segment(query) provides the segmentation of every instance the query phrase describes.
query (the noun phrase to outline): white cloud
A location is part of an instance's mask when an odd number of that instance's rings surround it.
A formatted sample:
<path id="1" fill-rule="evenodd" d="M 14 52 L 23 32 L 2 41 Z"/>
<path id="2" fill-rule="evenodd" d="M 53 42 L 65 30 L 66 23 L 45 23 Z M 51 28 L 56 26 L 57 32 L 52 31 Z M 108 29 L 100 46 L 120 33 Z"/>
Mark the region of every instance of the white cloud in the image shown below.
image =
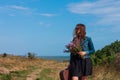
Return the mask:
<path id="1" fill-rule="evenodd" d="M 29 8 L 21 6 L 13 5 L 9 6 L 6 7 L 19 10 L 29 10 Z"/>
<path id="2" fill-rule="evenodd" d="M 7 5 L 0 8 L 8 9 L 21 10 L 30 10 L 30 8 L 22 6 L 14 5 Z"/>
<path id="3" fill-rule="evenodd" d="M 22 15 L 31 14 L 32 14 L 33 10 L 27 7 L 15 5 L 8 5 L 4 6 L 0 6 L 0 12 L 4 14 L 6 14 L 10 16 Z"/>
<path id="4" fill-rule="evenodd" d="M 104 23 L 108 24 L 106 23 L 114 24 L 119 23 L 120 19 L 120 1 L 118 0 L 114 1 L 116 0 L 98 0 L 95 2 L 87 2 L 77 3 L 73 3 L 69 5 L 68 6 L 68 10 L 73 13 L 81 14 L 85 15 L 88 14 L 96 16 L 101 18 L 98 22 L 99 24 L 103 24 L 101 23 L 106 24 Z"/>
<path id="5" fill-rule="evenodd" d="M 56 14 L 44 13 L 39 15 L 49 17 L 56 16 Z"/>
<path id="6" fill-rule="evenodd" d="M 20 15 L 18 14 L 22 15 L 20 14 L 24 15 L 28 14 L 29 15 L 35 15 L 39 16 L 39 15 L 47 17 L 51 17 L 56 16 L 56 14 L 48 13 L 40 13 L 36 12 L 36 9 L 34 9 L 27 7 L 15 5 L 8 5 L 4 6 L 0 6 L 0 12 L 3 13 L 7 14 L 7 15 L 11 16 Z"/>
<path id="7" fill-rule="evenodd" d="M 52 24 L 51 23 L 47 23 L 43 22 L 39 21 L 41 22 L 38 22 L 38 25 L 43 27 L 48 28 L 52 26 Z"/>
<path id="8" fill-rule="evenodd" d="M 15 16 L 15 14 L 7 14 L 10 16 Z"/>

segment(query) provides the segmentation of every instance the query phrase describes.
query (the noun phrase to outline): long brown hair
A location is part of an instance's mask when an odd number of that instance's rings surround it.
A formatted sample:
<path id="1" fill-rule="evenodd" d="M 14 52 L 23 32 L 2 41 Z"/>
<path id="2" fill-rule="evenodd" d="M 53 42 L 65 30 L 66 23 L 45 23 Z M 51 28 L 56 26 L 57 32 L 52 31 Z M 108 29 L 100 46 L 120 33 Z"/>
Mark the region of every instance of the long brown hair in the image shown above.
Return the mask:
<path id="1" fill-rule="evenodd" d="M 77 24 L 74 30 L 74 34 L 73 35 L 74 38 L 78 38 L 80 41 L 85 38 L 86 34 L 86 26 L 85 25 L 80 23 L 81 24 Z M 80 29 L 80 33 L 78 34 L 77 35 L 77 30 Z"/>

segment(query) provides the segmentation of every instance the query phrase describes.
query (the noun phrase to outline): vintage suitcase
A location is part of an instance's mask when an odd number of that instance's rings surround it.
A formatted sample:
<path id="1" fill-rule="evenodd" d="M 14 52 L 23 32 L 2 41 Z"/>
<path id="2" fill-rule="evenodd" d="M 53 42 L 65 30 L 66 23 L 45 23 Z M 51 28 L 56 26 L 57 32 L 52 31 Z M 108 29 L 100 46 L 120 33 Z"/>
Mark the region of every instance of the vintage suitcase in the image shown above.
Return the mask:
<path id="1" fill-rule="evenodd" d="M 60 71 L 59 76 L 60 76 L 60 80 L 69 80 L 69 69 L 67 68 L 65 69 Z"/>

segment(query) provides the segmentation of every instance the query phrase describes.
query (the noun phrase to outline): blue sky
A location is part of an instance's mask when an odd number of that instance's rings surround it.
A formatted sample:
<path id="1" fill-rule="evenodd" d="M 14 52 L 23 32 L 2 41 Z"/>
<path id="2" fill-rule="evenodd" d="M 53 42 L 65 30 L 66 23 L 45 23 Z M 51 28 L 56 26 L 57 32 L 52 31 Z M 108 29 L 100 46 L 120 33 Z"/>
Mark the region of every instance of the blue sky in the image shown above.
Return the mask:
<path id="1" fill-rule="evenodd" d="M 76 24 L 78 23 L 82 23 L 86 25 L 87 31 L 87 36 L 90 36 L 92 39 L 96 50 L 103 48 L 104 46 L 113 42 L 116 40 L 120 40 L 120 4 L 119 6 L 120 2 L 119 0 L 0 0 L 0 53 L 4 53 L 4 52 L 12 54 L 21 55 L 27 55 L 28 52 L 32 52 L 36 54 L 36 55 L 45 56 L 65 56 L 70 54 L 67 54 L 63 53 L 64 48 L 65 50 L 65 45 L 69 43 L 72 39 L 73 29 L 74 29 Z"/>

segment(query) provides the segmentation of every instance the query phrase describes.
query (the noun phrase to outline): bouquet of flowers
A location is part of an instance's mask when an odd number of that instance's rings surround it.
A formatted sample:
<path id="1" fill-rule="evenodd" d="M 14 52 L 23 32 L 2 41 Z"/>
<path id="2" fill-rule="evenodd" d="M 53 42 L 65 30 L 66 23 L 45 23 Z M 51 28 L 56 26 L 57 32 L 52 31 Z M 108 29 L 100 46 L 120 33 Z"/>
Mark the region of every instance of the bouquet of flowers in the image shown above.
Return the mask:
<path id="1" fill-rule="evenodd" d="M 69 52 L 73 54 L 73 55 L 77 55 L 78 53 L 78 52 L 82 51 L 82 47 L 80 45 L 76 45 L 72 42 L 69 43 L 69 44 L 64 47 L 68 48 L 63 51 L 65 52 Z M 78 55 L 83 59 L 85 57 L 80 55 Z"/>

